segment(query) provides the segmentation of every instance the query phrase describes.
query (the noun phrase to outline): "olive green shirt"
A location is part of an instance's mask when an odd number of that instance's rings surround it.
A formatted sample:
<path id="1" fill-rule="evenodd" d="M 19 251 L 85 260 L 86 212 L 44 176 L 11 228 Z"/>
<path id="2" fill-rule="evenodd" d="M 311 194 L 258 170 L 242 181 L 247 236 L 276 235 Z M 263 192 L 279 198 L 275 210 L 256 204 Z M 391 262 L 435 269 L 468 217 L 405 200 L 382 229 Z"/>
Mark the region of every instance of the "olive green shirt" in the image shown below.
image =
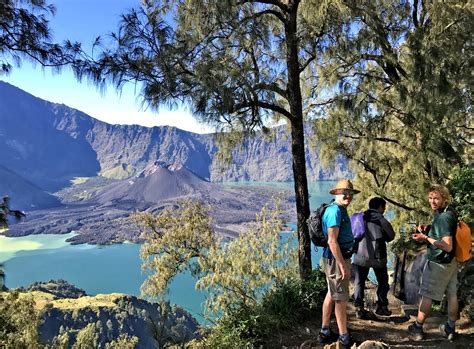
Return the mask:
<path id="1" fill-rule="evenodd" d="M 440 240 L 446 236 L 450 236 L 454 237 L 456 231 L 457 219 L 455 213 L 448 205 L 448 209 L 444 208 L 438 210 L 436 214 L 430 229 L 428 236 L 436 240 Z M 451 252 L 447 252 L 440 249 L 431 244 L 428 247 L 427 255 L 427 259 L 434 262 L 443 264 L 450 263 L 454 255 L 454 244 L 455 242 L 453 238 L 453 248 Z"/>

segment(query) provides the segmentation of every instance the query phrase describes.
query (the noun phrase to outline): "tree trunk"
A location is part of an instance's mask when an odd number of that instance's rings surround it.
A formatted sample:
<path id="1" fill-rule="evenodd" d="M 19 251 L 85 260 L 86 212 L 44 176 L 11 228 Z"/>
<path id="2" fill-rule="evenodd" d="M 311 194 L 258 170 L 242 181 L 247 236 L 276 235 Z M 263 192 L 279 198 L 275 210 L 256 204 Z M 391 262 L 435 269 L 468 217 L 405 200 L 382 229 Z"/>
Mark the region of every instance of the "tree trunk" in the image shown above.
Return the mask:
<path id="1" fill-rule="evenodd" d="M 292 143 L 293 170 L 297 215 L 297 225 L 299 248 L 298 252 L 300 277 L 304 280 L 308 278 L 312 270 L 311 253 L 311 243 L 306 222 L 310 212 L 309 205 L 309 200 L 305 158 L 304 137 L 304 129 L 302 119 L 292 123 L 291 127 Z"/>
<path id="2" fill-rule="evenodd" d="M 298 1 L 290 2 L 291 10 L 288 14 L 287 21 L 285 28 L 287 50 L 286 57 L 288 72 L 288 85 L 287 85 L 290 107 L 290 111 L 292 115 L 291 124 L 293 170 L 297 217 L 297 226 L 299 247 L 298 252 L 300 277 L 304 280 L 308 278 L 312 270 L 311 257 L 311 244 L 307 227 L 306 222 L 310 212 L 309 207 L 309 200 L 306 170 L 304 132 L 304 128 L 302 106 L 302 99 L 300 81 L 300 67 L 298 57 L 297 22 L 297 13 Z"/>

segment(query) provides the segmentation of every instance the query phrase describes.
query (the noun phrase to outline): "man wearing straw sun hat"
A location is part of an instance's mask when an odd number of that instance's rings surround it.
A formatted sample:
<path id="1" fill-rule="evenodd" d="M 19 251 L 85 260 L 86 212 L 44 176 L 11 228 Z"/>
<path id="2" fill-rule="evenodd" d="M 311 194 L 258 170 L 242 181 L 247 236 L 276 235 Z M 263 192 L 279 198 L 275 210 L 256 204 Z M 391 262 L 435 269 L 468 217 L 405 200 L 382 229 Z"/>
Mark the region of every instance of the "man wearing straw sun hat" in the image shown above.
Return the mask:
<path id="1" fill-rule="evenodd" d="M 318 339 L 319 343 L 329 343 L 334 341 L 338 338 L 340 346 L 349 348 L 353 343 L 353 339 L 348 332 L 347 325 L 347 305 L 349 298 L 349 286 L 351 259 L 354 241 L 352 233 L 351 224 L 347 209 L 352 200 L 354 195 L 361 191 L 355 189 L 350 180 L 344 179 L 338 181 L 335 187 L 331 189 L 329 193 L 335 196 L 334 201 L 326 208 L 322 217 L 322 222 L 323 230 L 328 242 L 328 246 L 324 248 L 323 254 L 321 260 L 321 267 L 325 273 L 328 286 L 328 291 L 323 304 L 322 313 L 322 324 Z M 335 313 L 337 324 L 339 331 L 339 336 L 330 330 L 330 320 L 333 309 Z"/>

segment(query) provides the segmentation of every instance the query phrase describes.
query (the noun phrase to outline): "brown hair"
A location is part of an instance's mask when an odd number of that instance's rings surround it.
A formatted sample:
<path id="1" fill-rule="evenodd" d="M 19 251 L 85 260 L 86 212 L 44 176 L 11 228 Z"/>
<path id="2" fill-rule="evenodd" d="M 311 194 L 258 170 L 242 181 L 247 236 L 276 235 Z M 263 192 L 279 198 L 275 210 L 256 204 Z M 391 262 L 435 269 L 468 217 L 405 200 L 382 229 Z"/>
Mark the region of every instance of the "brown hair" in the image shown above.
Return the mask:
<path id="1" fill-rule="evenodd" d="M 444 186 L 436 184 L 429 186 L 429 188 L 428 193 L 435 192 L 439 194 L 443 200 L 444 200 L 449 203 L 450 201 L 450 194 L 448 188 Z"/>

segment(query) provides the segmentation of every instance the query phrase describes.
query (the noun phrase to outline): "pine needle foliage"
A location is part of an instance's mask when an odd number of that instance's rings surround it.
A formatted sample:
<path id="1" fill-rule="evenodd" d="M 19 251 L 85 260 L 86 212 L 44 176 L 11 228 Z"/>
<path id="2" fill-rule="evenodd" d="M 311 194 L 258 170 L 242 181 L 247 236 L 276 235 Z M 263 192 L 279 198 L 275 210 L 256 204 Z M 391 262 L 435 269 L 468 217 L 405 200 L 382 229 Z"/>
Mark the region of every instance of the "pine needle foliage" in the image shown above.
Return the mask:
<path id="1" fill-rule="evenodd" d="M 355 182 L 362 190 L 362 199 L 377 195 L 384 198 L 395 207 L 397 222 L 422 222 L 428 220 L 429 209 L 426 203 L 426 190 L 431 183 L 446 184 L 452 177 L 453 170 L 472 162 L 472 129 L 473 44 L 472 37 L 474 21 L 474 2 L 465 0 L 431 1 L 402 1 L 390 0 L 362 1 L 342 0 L 336 2 L 342 8 L 339 27 L 334 29 L 330 45 L 320 66 L 321 81 L 325 83 L 318 86 L 331 103 L 321 105 L 315 112 L 314 131 L 317 136 L 315 140 L 321 143 L 320 155 L 328 164 L 340 153 L 350 159 L 357 176 Z M 365 205 L 365 200 L 358 200 L 355 209 Z"/>
<path id="2" fill-rule="evenodd" d="M 296 275 L 296 260 L 288 245 L 280 241 L 279 233 L 282 228 L 281 213 L 278 208 L 270 211 L 265 207 L 258 216 L 255 226 L 231 241 L 224 242 L 221 237 L 214 234 L 208 210 L 200 203 L 187 200 L 179 203 L 177 208 L 163 211 L 159 214 L 139 213 L 134 218 L 142 227 L 145 242 L 141 250 L 142 268 L 150 273 L 147 279 L 142 286 L 142 292 L 146 295 L 154 297 L 163 297 L 170 282 L 179 272 L 188 271 L 197 278 L 196 288 L 206 290 L 206 314 L 218 316 L 240 309 L 249 309 L 255 306 L 265 290 L 280 280 Z"/>
<path id="3" fill-rule="evenodd" d="M 250 135 L 257 130 L 266 130 L 271 121 L 286 120 L 291 138 L 299 243 L 299 268 L 302 279 L 308 277 L 311 271 L 311 252 L 309 236 L 305 222 L 310 213 L 306 172 L 304 128 L 304 120 L 319 85 L 318 58 L 328 42 L 326 38 L 338 12 L 330 1 L 316 0 L 248 0 L 242 1 L 220 0 L 144 0 L 141 7 L 123 15 L 117 31 L 111 35 L 112 44 L 107 46 L 98 41 L 92 58 L 77 61 L 74 68 L 79 79 L 88 79 L 102 89 L 110 82 L 119 90 L 128 82 L 135 83 L 146 106 L 156 110 L 162 105 L 175 106 L 179 101 L 190 105 L 194 116 L 200 121 L 213 126 L 222 133 L 237 132 L 237 136 L 221 138 L 221 151 L 229 153 L 239 141 L 239 137 Z M 228 154 L 222 154 L 222 161 L 229 161 Z"/>
<path id="4" fill-rule="evenodd" d="M 474 169 L 470 166 L 465 166 L 455 169 L 453 174 L 453 178 L 449 181 L 448 186 L 451 196 L 451 203 L 455 208 L 458 218 L 472 224 L 474 215 Z"/>
<path id="5" fill-rule="evenodd" d="M 44 67 L 51 67 L 57 72 L 65 65 L 73 62 L 75 57 L 80 55 L 80 44 L 67 41 L 62 44 L 54 43 L 51 36 L 51 29 L 49 26 L 49 18 L 55 15 L 56 10 L 53 5 L 44 0 L 2 0 L 0 3 L 0 75 L 7 74 L 12 70 L 13 66 L 21 66 L 22 61 L 26 60 Z"/>

